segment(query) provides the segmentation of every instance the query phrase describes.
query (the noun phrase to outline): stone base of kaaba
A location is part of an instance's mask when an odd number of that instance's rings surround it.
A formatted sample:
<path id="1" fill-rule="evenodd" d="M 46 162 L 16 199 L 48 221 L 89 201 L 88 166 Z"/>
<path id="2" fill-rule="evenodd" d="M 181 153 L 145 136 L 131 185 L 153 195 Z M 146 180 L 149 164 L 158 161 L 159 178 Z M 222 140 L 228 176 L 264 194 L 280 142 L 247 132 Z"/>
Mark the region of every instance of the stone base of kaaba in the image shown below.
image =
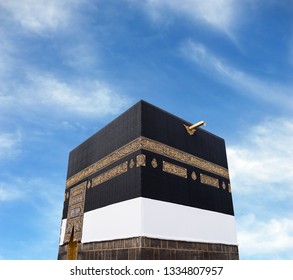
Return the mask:
<path id="1" fill-rule="evenodd" d="M 77 257 L 78 260 L 239 260 L 238 246 L 234 245 L 231 245 L 208 243 L 190 242 L 158 239 L 143 237 L 136 237 L 132 238 L 123 239 L 99 242 L 85 243 L 79 243 Z M 67 253 L 68 245 L 59 246 L 58 260 L 63 260 L 67 259 Z"/>

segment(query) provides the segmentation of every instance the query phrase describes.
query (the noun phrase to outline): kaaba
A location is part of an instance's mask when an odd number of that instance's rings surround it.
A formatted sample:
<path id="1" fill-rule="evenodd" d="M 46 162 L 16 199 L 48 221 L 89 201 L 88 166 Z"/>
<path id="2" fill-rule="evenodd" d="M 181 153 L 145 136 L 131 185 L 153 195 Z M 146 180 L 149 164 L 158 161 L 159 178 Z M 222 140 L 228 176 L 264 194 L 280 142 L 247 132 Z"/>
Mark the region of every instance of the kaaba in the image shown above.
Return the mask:
<path id="1" fill-rule="evenodd" d="M 188 129 L 192 124 L 145 101 L 140 101 L 70 152 L 60 233 L 58 259 L 99 260 L 166 260 L 219 259 L 224 260 L 239 259 L 230 180 L 224 139 L 198 127 L 192 134 Z"/>

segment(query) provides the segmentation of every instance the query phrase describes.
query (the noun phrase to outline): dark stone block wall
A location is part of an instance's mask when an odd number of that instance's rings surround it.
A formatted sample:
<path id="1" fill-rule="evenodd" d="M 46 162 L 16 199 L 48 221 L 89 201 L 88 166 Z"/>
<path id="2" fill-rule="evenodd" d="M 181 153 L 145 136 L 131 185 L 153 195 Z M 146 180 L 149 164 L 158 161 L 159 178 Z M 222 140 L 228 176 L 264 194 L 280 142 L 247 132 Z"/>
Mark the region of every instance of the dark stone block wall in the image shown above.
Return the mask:
<path id="1" fill-rule="evenodd" d="M 137 237 L 132 238 L 90 243 L 82 244 L 80 242 L 78 250 L 78 259 L 83 260 L 239 260 L 238 246 L 234 245 L 214 244 L 210 243 L 188 242 L 182 241 L 164 240 L 145 237 Z M 65 260 L 67 256 L 67 245 L 60 246 L 58 258 L 60 260 Z"/>

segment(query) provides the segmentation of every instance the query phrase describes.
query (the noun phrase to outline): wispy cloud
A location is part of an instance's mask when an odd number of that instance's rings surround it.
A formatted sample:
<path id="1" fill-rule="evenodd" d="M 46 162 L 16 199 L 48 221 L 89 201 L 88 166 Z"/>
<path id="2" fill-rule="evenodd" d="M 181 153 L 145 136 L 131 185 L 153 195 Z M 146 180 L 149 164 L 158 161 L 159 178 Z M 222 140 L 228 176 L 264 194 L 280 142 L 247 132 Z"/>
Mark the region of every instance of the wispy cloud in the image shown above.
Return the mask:
<path id="1" fill-rule="evenodd" d="M 93 118 L 109 114 L 115 114 L 118 112 L 128 104 L 128 98 L 116 93 L 114 88 L 103 82 L 98 80 L 79 80 L 68 83 L 60 80 L 50 75 L 40 75 L 36 74 L 30 76 L 30 87 L 25 90 L 30 94 L 23 94 L 24 97 L 23 102 L 29 104 L 37 103 L 44 107 L 55 108 L 64 112 L 72 113 L 88 117 Z"/>
<path id="2" fill-rule="evenodd" d="M 72 68 L 76 72 L 91 69 L 97 66 L 97 56 L 88 40 L 79 41 L 73 40 L 74 44 L 66 48 L 60 48 L 60 53 L 56 54 L 61 62 L 55 65 L 55 69 L 50 68 L 46 70 L 46 65 L 41 71 L 38 63 L 27 61 L 18 45 L 19 40 L 16 36 L 8 34 L 7 30 L 0 27 L 0 35 L 3 35 L 0 47 L 0 107 L 3 114 L 17 114 L 22 116 L 36 113 L 45 115 L 49 118 L 61 116 L 64 118 L 74 116 L 89 118 L 98 118 L 107 115 L 116 114 L 129 105 L 130 98 L 122 93 L 103 79 L 97 78 L 87 78 L 82 74 L 76 79 L 66 79 L 70 74 L 61 71 L 56 74 L 58 67 L 69 66 L 68 71 Z M 0 16 L 4 17 L 5 11 L 10 13 L 14 21 L 24 28 L 20 34 L 25 37 L 26 32 L 35 32 L 44 36 L 50 31 L 59 31 L 66 27 L 75 28 L 71 21 L 77 21 L 82 14 L 79 8 L 82 4 L 86 4 L 88 0 L 54 0 L 50 1 L 28 0 L 17 2 L 8 0 L 0 3 Z M 5 16 L 6 26 L 10 26 L 11 30 L 15 30 L 11 26 Z M 49 45 L 54 43 L 49 38 L 45 38 Z M 70 29 L 66 30 L 70 33 Z"/>
<path id="3" fill-rule="evenodd" d="M 74 19 L 74 10 L 81 4 L 85 2 L 85 0 L 52 0 L 48 1 L 42 0 L 25 0 L 21 1 L 8 0 L 4 1 L 1 1 L 0 6 L 5 11 L 2 11 L 2 17 L 4 13 L 8 13 L 9 17 L 13 19 L 18 25 L 25 29 L 33 32 L 40 33 L 44 31 L 56 30 L 61 28 L 68 27 L 69 23 Z"/>
<path id="4" fill-rule="evenodd" d="M 293 259 L 293 217 L 279 217 L 278 219 L 274 218 L 267 220 L 259 220 L 254 214 L 250 213 L 245 215 L 239 219 L 237 224 L 240 255 L 245 256 L 246 259 Z"/>
<path id="5" fill-rule="evenodd" d="M 260 258 L 275 259 L 292 259 L 293 239 L 293 213 L 291 207 L 293 200 L 293 172 L 292 168 L 293 154 L 293 120 L 288 118 L 267 118 L 266 120 L 249 128 L 236 144 L 227 147 L 227 152 L 232 185 L 235 211 L 236 211 L 237 229 L 238 240 L 240 248 L 240 257 L 248 259 L 256 259 Z"/>
<path id="6" fill-rule="evenodd" d="M 235 145 L 228 146 L 227 151 L 232 179 L 233 185 L 236 186 L 234 191 L 240 194 L 247 194 L 266 191 L 266 194 L 270 193 L 275 197 L 287 197 L 287 195 L 293 195 L 293 171 L 292 167 L 293 155 L 293 120 L 282 118 L 268 118 L 267 120 L 249 129 L 243 137 L 241 142 Z M 276 188 L 276 184 L 282 186 L 282 189 Z"/>
<path id="7" fill-rule="evenodd" d="M 12 218 L 10 210 L 7 214 L 4 210 L 3 205 L 9 203 L 11 209 L 15 209 L 15 215 L 20 219 L 17 223 L 17 227 L 21 231 L 14 231 L 13 237 L 6 234 L 1 236 L 0 247 L 1 245 L 3 259 L 46 259 L 48 255 L 57 256 L 60 221 L 62 213 L 63 190 L 63 180 L 48 174 L 48 178 L 30 177 L 17 177 L 0 183 L 0 201 L 5 203 L 0 205 L 1 219 L 11 221 Z M 13 251 L 11 248 L 11 241 L 16 246 Z M 57 184 L 61 187 L 56 188 Z"/>
<path id="8" fill-rule="evenodd" d="M 92 43 L 88 42 L 87 43 L 83 42 L 84 43 L 77 44 L 73 46 L 66 48 L 66 50 L 62 52 L 64 63 L 65 63 L 72 68 L 79 71 L 84 71 L 88 69 L 92 69 L 99 63 L 101 59 L 101 55 L 99 49 L 99 44 L 96 42 Z"/>
<path id="9" fill-rule="evenodd" d="M 15 132 L 1 132 L 0 130 L 0 159 L 7 159 L 15 156 L 19 154 L 20 152 L 20 147 L 22 139 L 22 135 L 20 131 L 18 130 Z"/>
<path id="10" fill-rule="evenodd" d="M 67 82 L 63 80 L 57 79 L 54 75 L 48 74 L 30 73 L 24 82 L 15 86 L 11 94 L 8 89 L 4 90 L 0 96 L 2 102 L 0 105 L 4 110 L 8 111 L 13 107 L 18 108 L 23 112 L 36 112 L 41 113 L 45 111 L 55 112 L 56 117 L 61 114 L 74 115 L 90 118 L 96 118 L 111 114 L 115 114 L 119 112 L 129 104 L 129 97 L 117 93 L 114 87 L 109 86 L 107 83 L 97 80 L 80 79 L 75 81 Z"/>
<path id="11" fill-rule="evenodd" d="M 0 181 L 0 201 L 4 202 L 8 202 L 12 201 L 17 200 L 23 197 L 23 193 L 18 189 L 16 189 L 10 185 L 8 187 L 5 183 L 1 183 Z"/>
<path id="12" fill-rule="evenodd" d="M 147 12 L 155 19 L 167 18 L 171 14 L 178 14 L 188 18 L 194 21 L 202 23 L 215 29 L 225 33 L 230 36 L 234 27 L 239 19 L 240 3 L 236 1 L 230 0 L 221 0 L 217 1 L 211 0 L 207 0 L 203 1 L 199 0 L 184 0 L 180 1 L 174 0 L 148 0 L 142 3 Z"/>
<path id="13" fill-rule="evenodd" d="M 189 40 L 183 45 L 182 50 L 183 55 L 209 73 L 209 76 L 233 88 L 235 92 L 268 102 L 275 105 L 281 106 L 285 108 L 293 109 L 293 105 L 291 101 L 293 89 L 293 84 L 283 84 L 271 81 L 269 77 L 265 80 L 257 77 L 238 68 L 234 67 L 212 53 L 203 45 Z"/>

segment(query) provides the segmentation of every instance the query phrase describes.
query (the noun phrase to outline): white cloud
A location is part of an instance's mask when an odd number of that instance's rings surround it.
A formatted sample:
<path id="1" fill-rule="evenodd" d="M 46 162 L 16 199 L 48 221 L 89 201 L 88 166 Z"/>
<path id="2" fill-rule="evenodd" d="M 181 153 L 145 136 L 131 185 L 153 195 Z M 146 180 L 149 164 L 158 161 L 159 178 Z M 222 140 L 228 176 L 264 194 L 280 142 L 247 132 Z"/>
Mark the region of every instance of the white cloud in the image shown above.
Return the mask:
<path id="1" fill-rule="evenodd" d="M 10 107 L 19 107 L 21 111 L 32 112 L 36 112 L 40 113 L 50 111 L 50 113 L 54 112 L 54 115 L 76 115 L 84 117 L 95 118 L 117 113 L 127 105 L 129 101 L 127 97 L 121 95 L 115 92 L 114 88 L 107 84 L 98 80 L 76 80 L 69 83 L 58 79 L 51 75 L 43 75 L 34 73 L 28 75 L 28 78 L 25 84 L 19 85 L 14 89 L 13 94 L 7 93 L 0 96 L 5 104 L 1 104 L 3 109 L 9 110 Z"/>
<path id="2" fill-rule="evenodd" d="M 22 199 L 28 204 L 34 205 L 32 207 L 38 208 L 41 212 L 43 205 L 39 202 L 43 200 L 45 204 L 56 207 L 57 204 L 60 203 L 60 198 L 63 198 L 63 192 L 58 192 L 60 189 L 60 185 L 62 190 L 63 180 L 64 179 L 51 175 L 50 181 L 51 180 L 55 182 L 53 183 L 45 179 L 37 177 L 24 177 L 10 176 L 9 179 L 5 179 L 0 182 L 0 201 L 9 201 Z M 53 209 L 59 212 L 54 212 L 55 215 L 59 215 L 61 210 L 55 208 Z M 53 213 L 46 212 L 49 217 Z M 55 201 L 57 197 L 59 197 L 59 201 Z M 50 174 L 47 175 L 50 176 Z"/>
<path id="3" fill-rule="evenodd" d="M 256 259 L 260 258 L 273 259 L 293 259 L 293 219 L 288 217 L 272 218 L 268 220 L 259 221 L 254 214 L 249 213 L 238 220 L 238 237 L 240 256 L 245 256 L 246 259 Z"/>
<path id="4" fill-rule="evenodd" d="M 233 192 L 234 206 L 236 211 L 237 231 L 240 253 L 240 257 L 247 259 L 256 259 L 260 258 L 273 259 L 293 259 L 293 212 L 289 210 L 293 200 L 293 171 L 292 167 L 293 157 L 293 119 L 283 118 L 267 118 L 266 120 L 247 129 L 241 140 L 236 144 L 227 147 L 227 152 Z"/>
<path id="5" fill-rule="evenodd" d="M 43 31 L 50 30 L 55 30 L 59 28 L 67 27 L 71 20 L 74 19 L 74 14 L 73 12 L 76 7 L 86 1 L 70 0 L 52 0 L 48 1 L 44 0 L 24 0 L 20 1 L 14 0 L 4 0 L 6 1 L 1 1 L 0 6 L 1 7 L 11 14 L 13 19 L 18 23 L 25 29 L 31 31 L 39 33 Z"/>
<path id="6" fill-rule="evenodd" d="M 17 189 L 14 188 L 14 186 L 3 184 L 5 183 L 0 183 L 0 201 L 4 202 L 17 200 L 23 197 L 23 193 Z"/>
<path id="7" fill-rule="evenodd" d="M 0 132 L 0 159 L 5 158 L 5 159 L 13 157 L 19 154 L 20 150 L 20 146 L 22 139 L 22 135 L 20 131 L 15 131 L 17 132 Z"/>
<path id="8" fill-rule="evenodd" d="M 293 157 L 293 120 L 281 118 L 275 119 L 271 118 L 249 129 L 243 137 L 241 142 L 236 145 L 228 146 L 227 152 L 232 183 L 235 186 L 234 191 L 240 194 L 246 194 L 260 192 L 270 193 L 275 196 L 284 197 L 287 195 L 293 195 L 293 171 L 292 167 Z M 276 184 L 282 186 L 281 189 L 276 187 Z"/>
<path id="9" fill-rule="evenodd" d="M 144 6 L 149 14 L 155 19 L 163 17 L 167 17 L 170 13 L 180 14 L 197 22 L 201 22 L 218 30 L 227 34 L 227 35 L 231 35 L 231 30 L 235 27 L 238 20 L 239 20 L 240 2 L 235 1 L 231 0 L 204 0 L 206 1 L 198 0 L 183 0 L 179 1 L 175 0 L 148 0 L 144 2 Z"/>
<path id="10" fill-rule="evenodd" d="M 0 201 L 7 202 L 14 202 L 18 200 L 24 200 L 31 196 L 27 196 L 31 192 L 28 181 L 21 178 L 14 176 L 9 176 L 11 177 L 7 180 L 1 178 L 0 185 Z M 22 186 L 26 186 L 25 188 Z"/>
<path id="11" fill-rule="evenodd" d="M 62 210 L 62 206 L 64 195 L 64 178 L 49 174 L 47 179 L 36 177 L 14 177 L 4 182 L 0 183 L 0 202 L 7 202 L 0 204 L 0 208 L 1 218 L 10 221 L 16 221 L 7 224 L 1 236 L 2 259 L 16 258 L 15 251 L 18 259 L 54 259 L 57 257 L 58 243 Z M 11 237 L 6 233 L 12 231 L 16 228 L 25 228 L 25 230 L 15 232 L 14 237 L 15 248 L 11 248 Z M 15 217 L 11 216 L 11 211 L 5 211 L 9 202 L 9 209 L 17 209 Z M 19 219 L 19 217 L 26 217 L 26 219 Z"/>
<path id="12" fill-rule="evenodd" d="M 1 31 L 0 33 L 1 38 L 0 51 L 0 77 L 5 75 L 6 73 L 10 71 L 11 58 L 9 57 L 11 56 L 9 53 L 12 48 L 13 47 L 9 44 L 7 39 L 5 38 L 4 37 L 4 33 L 3 35 Z"/>
<path id="13" fill-rule="evenodd" d="M 257 78 L 252 75 L 234 67 L 226 63 L 210 52 L 206 47 L 201 44 L 189 41 L 182 46 L 182 52 L 187 58 L 195 63 L 208 72 L 210 76 L 231 87 L 236 89 L 236 93 L 240 93 L 251 97 L 269 102 L 269 103 L 291 109 L 293 108 L 292 98 L 293 84 L 285 85 L 270 81 Z"/>
<path id="14" fill-rule="evenodd" d="M 63 52 L 64 58 L 64 63 L 77 70 L 82 71 L 89 69 L 91 69 L 99 63 L 101 54 L 100 55 L 99 44 L 95 42 L 91 44 L 90 43 L 86 44 L 84 43 L 72 46 L 73 47 L 67 47 L 65 51 Z"/>
<path id="15" fill-rule="evenodd" d="M 75 81 L 70 84 L 60 81 L 53 77 L 49 76 L 36 76 L 31 77 L 32 83 L 32 87 L 36 94 L 33 94 L 33 100 L 27 96 L 30 103 L 36 99 L 41 105 L 46 107 L 48 105 L 52 108 L 56 107 L 60 110 L 71 113 L 75 113 L 83 116 L 92 117 L 98 117 L 102 115 L 115 114 L 121 110 L 127 103 L 127 99 L 119 95 L 108 85 L 97 80 L 89 80 Z"/>
<path id="16" fill-rule="evenodd" d="M 15 40 L 14 35 L 9 35 L 7 30 L 0 27 L 0 36 L 4 35 L 0 48 L 0 108 L 3 115 L 17 114 L 21 115 L 45 112 L 48 117 L 59 116 L 65 117 L 74 115 L 82 117 L 95 118 L 111 114 L 117 114 L 129 104 L 129 98 L 122 95 L 112 86 L 100 79 L 90 79 L 82 78 L 78 80 L 65 81 L 59 75 L 57 79 L 56 74 L 39 71 L 38 66 L 31 66 L 21 59 L 21 51 Z M 70 21 L 70 17 L 74 14 L 73 10 L 76 6 L 86 2 L 86 0 L 78 1 L 77 0 L 47 1 L 26 0 L 24 1 L 13 1 L 1 2 L 0 6 L 10 10 L 22 23 L 23 27 L 31 31 L 40 32 L 46 30 L 52 30 L 63 26 Z M 97 56 L 88 44 L 84 43 L 82 44 L 74 45 L 61 53 L 62 60 L 70 66 L 76 69 L 82 70 L 92 68 L 97 62 Z M 43 10 L 38 13 L 38 9 Z"/>

